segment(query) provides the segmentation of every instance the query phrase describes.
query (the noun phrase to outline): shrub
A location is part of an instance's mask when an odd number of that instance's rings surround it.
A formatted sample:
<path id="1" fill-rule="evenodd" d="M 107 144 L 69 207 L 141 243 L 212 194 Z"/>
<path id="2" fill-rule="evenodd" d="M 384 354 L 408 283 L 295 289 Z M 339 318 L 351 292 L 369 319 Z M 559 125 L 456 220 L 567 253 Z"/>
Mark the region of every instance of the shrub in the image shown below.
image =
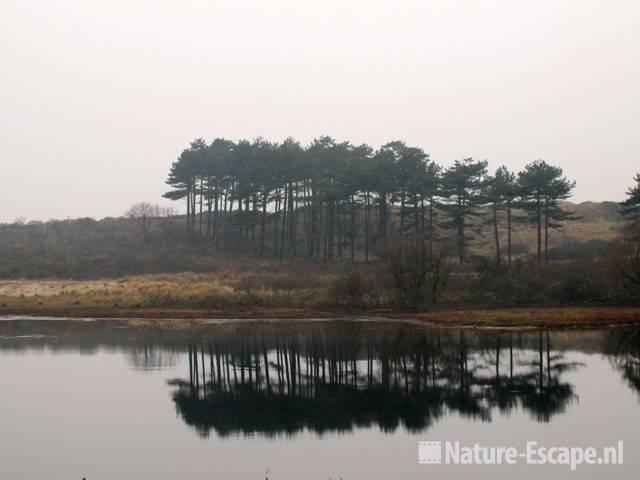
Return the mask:
<path id="1" fill-rule="evenodd" d="M 446 288 L 450 270 L 451 243 L 447 242 L 435 244 L 433 248 L 429 247 L 428 239 L 421 235 L 416 235 L 411 237 L 391 239 L 384 244 L 382 250 L 382 257 L 386 271 L 390 277 L 395 293 L 395 303 L 410 307 L 416 307 L 425 303 L 436 304 Z"/>
<path id="2" fill-rule="evenodd" d="M 619 301 L 640 301 L 640 241 L 620 241 L 612 243 L 607 256 L 608 269 L 611 280 L 616 286 L 615 293 Z"/>
<path id="3" fill-rule="evenodd" d="M 367 297 L 370 296 L 371 289 L 371 285 L 358 271 L 351 271 L 347 274 L 336 278 L 330 286 L 328 292 L 328 296 L 329 304 L 336 307 L 348 310 L 352 310 L 364 308 L 367 302 Z"/>

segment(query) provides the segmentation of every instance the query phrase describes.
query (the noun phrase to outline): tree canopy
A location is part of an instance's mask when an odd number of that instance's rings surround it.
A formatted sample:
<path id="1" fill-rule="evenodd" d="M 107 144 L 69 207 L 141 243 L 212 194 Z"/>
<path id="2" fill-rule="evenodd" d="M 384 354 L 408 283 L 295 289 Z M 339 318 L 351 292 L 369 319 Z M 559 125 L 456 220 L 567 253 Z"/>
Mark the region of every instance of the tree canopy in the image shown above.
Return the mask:
<path id="1" fill-rule="evenodd" d="M 322 135 L 305 147 L 291 137 L 278 144 L 263 139 L 232 141 L 216 137 L 210 144 L 202 139 L 195 139 L 171 166 L 166 183 L 171 187 L 164 197 L 186 202 L 185 232 L 194 241 L 207 241 L 224 250 L 255 251 L 262 257 L 270 252 L 275 257 L 301 256 L 324 261 L 349 258 L 355 262 L 356 250 L 362 250 L 366 262 L 378 245 L 390 236 L 422 235 L 429 241 L 429 250 L 433 252 L 433 243 L 444 236 L 456 241 L 458 261 L 467 262 L 470 240 L 480 233 L 482 224 L 477 217 L 491 213 L 497 261 L 501 258 L 500 237 L 502 211 L 506 213 L 507 251 L 511 261 L 511 211 L 513 207 L 524 208 L 537 229 L 538 248 L 537 257 L 541 261 L 543 243 L 546 258 L 550 230 L 573 218 L 558 202 L 570 197 L 575 184 L 563 176 L 562 169 L 540 160 L 534 161 L 517 174 L 503 166 L 489 176 L 487 161 L 465 157 L 444 170 L 422 148 L 394 140 L 375 150 L 366 144 L 356 145 Z"/>

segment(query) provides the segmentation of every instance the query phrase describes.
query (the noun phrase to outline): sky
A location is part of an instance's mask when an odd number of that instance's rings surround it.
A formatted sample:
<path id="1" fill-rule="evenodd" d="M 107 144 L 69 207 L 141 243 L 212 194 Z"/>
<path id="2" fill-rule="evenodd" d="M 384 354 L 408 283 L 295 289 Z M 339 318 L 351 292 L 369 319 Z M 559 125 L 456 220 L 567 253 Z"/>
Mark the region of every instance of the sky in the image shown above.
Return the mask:
<path id="1" fill-rule="evenodd" d="M 194 137 L 282 140 L 290 135 L 305 144 L 321 134 L 377 147 L 397 138 L 422 148 L 443 166 L 468 156 L 489 160 L 491 170 L 504 163 L 515 171 L 539 157 L 562 167 L 566 175 L 577 182 L 574 201 L 622 200 L 640 166 L 640 2 L 636 0 L 348 0 L 334 1 L 268 0 L 176 1 L 154 0 L 0 0 L 0 220 L 121 216 L 133 202 L 164 203 L 165 179 L 171 164 Z"/>

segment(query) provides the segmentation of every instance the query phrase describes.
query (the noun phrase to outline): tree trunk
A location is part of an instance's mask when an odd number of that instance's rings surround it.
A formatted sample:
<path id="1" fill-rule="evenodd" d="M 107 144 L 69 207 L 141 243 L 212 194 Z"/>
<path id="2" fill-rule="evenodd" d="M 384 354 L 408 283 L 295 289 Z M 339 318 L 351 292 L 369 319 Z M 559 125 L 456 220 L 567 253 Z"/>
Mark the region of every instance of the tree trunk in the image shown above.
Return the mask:
<path id="1" fill-rule="evenodd" d="M 380 236 L 383 240 L 386 236 L 387 230 L 387 212 L 386 197 L 386 193 L 383 192 L 379 194 L 378 202 L 379 204 L 379 224 Z"/>
<path id="2" fill-rule="evenodd" d="M 458 230 L 457 234 L 458 240 L 458 249 L 459 263 L 462 264 L 464 263 L 464 221 L 465 223 L 464 215 L 462 212 L 462 201 L 458 199 L 458 206 L 459 210 L 458 217 Z"/>
<path id="3" fill-rule="evenodd" d="M 545 264 L 548 264 L 548 251 L 549 229 L 549 204 L 548 199 L 545 195 L 544 206 L 544 260 Z"/>
<path id="4" fill-rule="evenodd" d="M 279 224 L 280 202 L 280 189 L 276 189 L 276 200 L 274 212 L 274 243 L 273 256 L 276 257 L 278 256 L 278 246 Z"/>
<path id="5" fill-rule="evenodd" d="M 493 207 L 493 226 L 495 242 L 496 256 L 496 260 L 497 264 L 501 264 L 501 258 L 500 245 L 498 225 L 498 210 L 496 204 Z"/>
<path id="6" fill-rule="evenodd" d="M 267 192 L 264 192 L 262 200 L 262 215 L 261 220 L 260 237 L 259 256 L 262 257 L 264 253 L 265 234 L 266 230 L 266 218 L 267 196 Z"/>
<path id="7" fill-rule="evenodd" d="M 203 181 L 201 178 L 200 183 L 200 192 L 199 209 L 198 230 L 198 239 L 202 239 L 202 235 L 203 213 Z"/>
<path id="8" fill-rule="evenodd" d="M 434 213 L 433 196 L 431 196 L 429 202 L 429 259 L 433 259 L 434 235 L 435 235 L 433 222 L 434 220 Z"/>
<path id="9" fill-rule="evenodd" d="M 207 238 L 211 235 L 212 223 L 212 202 L 213 198 L 211 188 L 211 180 L 209 177 L 207 188 L 207 225 L 205 237 Z"/>
<path id="10" fill-rule="evenodd" d="M 186 232 L 189 238 L 191 236 L 190 231 L 191 221 L 190 223 L 191 205 L 191 194 L 189 190 L 187 192 L 187 204 L 186 225 Z"/>
<path id="11" fill-rule="evenodd" d="M 343 259 L 343 219 L 342 210 L 340 206 L 337 210 L 336 219 L 337 217 L 337 230 L 336 234 L 337 244 L 337 256 L 340 261 L 344 260 Z"/>
<path id="12" fill-rule="evenodd" d="M 507 203 L 507 219 L 508 241 L 508 264 L 511 265 L 512 259 L 512 238 L 511 215 L 511 204 L 510 199 Z"/>
<path id="13" fill-rule="evenodd" d="M 288 207 L 287 203 L 288 197 L 288 192 L 285 184 L 285 188 L 283 198 L 283 214 L 281 231 L 280 246 L 280 250 L 279 257 L 282 261 L 284 254 L 284 250 L 285 238 L 287 222 L 287 213 Z"/>
<path id="14" fill-rule="evenodd" d="M 365 263 L 368 263 L 369 259 L 369 207 L 370 201 L 369 194 L 368 190 L 365 194 Z"/>
<path id="15" fill-rule="evenodd" d="M 288 202 L 287 200 L 288 209 L 287 238 L 287 252 L 289 256 L 293 253 L 294 230 L 294 218 L 295 208 L 293 192 L 293 184 L 289 182 L 288 189 Z"/>
<path id="16" fill-rule="evenodd" d="M 320 254 L 322 238 L 322 229 L 323 221 L 322 223 L 323 213 L 323 204 L 322 200 L 318 200 L 318 205 L 316 214 L 317 216 L 316 228 L 315 249 L 316 260 L 320 261 Z"/>
<path id="17" fill-rule="evenodd" d="M 219 223 L 219 202 L 220 198 L 218 194 L 218 190 L 216 188 L 216 193 L 214 199 L 214 207 L 213 220 L 212 233 L 212 237 L 215 241 L 217 247 L 218 245 L 218 241 L 219 235 L 218 237 Z"/>
<path id="18" fill-rule="evenodd" d="M 353 194 L 350 199 L 350 253 L 351 263 L 354 264 L 355 262 L 355 202 Z"/>
<path id="19" fill-rule="evenodd" d="M 537 262 L 541 264 L 542 256 L 542 218 L 541 203 L 541 199 L 538 193 L 536 197 L 537 225 Z"/>
<path id="20" fill-rule="evenodd" d="M 401 199 L 400 220 L 400 235 L 404 234 L 404 229 L 405 209 L 405 194 L 404 189 L 401 193 Z"/>
<path id="21" fill-rule="evenodd" d="M 414 216 L 414 229 L 416 233 L 416 235 L 419 231 L 419 207 L 418 198 L 417 194 L 414 194 L 413 196 Z"/>

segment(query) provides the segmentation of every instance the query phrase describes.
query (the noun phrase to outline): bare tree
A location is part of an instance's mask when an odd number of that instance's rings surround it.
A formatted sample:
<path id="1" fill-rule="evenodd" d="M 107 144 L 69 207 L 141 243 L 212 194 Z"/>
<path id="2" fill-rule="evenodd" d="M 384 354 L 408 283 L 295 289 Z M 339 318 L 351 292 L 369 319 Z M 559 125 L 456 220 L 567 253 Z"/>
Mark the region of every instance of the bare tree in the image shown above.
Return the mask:
<path id="1" fill-rule="evenodd" d="M 618 277 L 623 279 L 628 282 L 636 288 L 640 287 L 640 242 L 636 242 L 631 240 L 621 240 L 614 243 L 609 255 L 610 263 L 613 273 Z"/>
<path id="2" fill-rule="evenodd" d="M 396 238 L 386 242 L 382 250 L 382 257 L 386 270 L 391 277 L 393 284 L 399 295 L 398 300 L 407 306 L 416 307 L 424 303 L 436 304 L 446 288 L 451 268 L 451 256 L 453 249 L 453 241 L 443 241 L 436 244 L 433 249 L 429 248 L 429 239 L 420 233 L 409 237 Z"/>
<path id="3" fill-rule="evenodd" d="M 125 215 L 134 220 L 138 233 L 143 242 L 149 243 L 151 234 L 158 223 L 158 218 L 168 216 L 168 211 L 172 211 L 174 209 L 162 207 L 156 204 L 152 204 L 147 202 L 140 202 L 132 205 L 127 211 Z"/>

